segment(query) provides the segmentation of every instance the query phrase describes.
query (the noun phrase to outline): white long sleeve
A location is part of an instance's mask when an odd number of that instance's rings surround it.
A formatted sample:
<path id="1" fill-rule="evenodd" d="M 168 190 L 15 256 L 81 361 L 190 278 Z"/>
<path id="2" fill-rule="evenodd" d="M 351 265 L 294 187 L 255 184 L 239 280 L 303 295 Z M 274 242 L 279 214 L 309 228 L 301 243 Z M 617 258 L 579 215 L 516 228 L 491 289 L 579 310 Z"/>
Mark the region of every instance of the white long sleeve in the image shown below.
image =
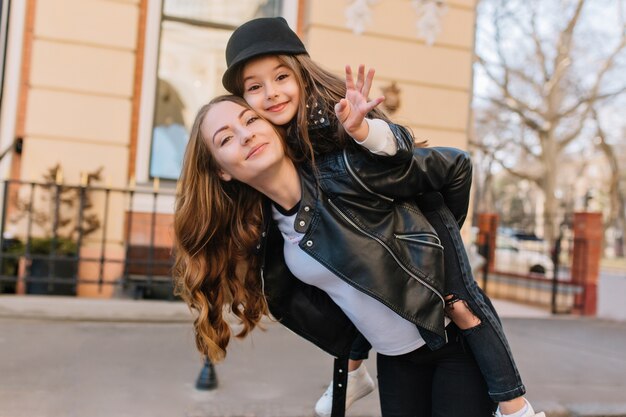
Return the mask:
<path id="1" fill-rule="evenodd" d="M 397 150 L 397 145 L 395 137 L 388 124 L 386 121 L 379 119 L 365 119 L 369 127 L 368 136 L 361 142 L 354 140 L 360 145 L 364 147 L 374 154 L 392 156 L 396 154 Z"/>

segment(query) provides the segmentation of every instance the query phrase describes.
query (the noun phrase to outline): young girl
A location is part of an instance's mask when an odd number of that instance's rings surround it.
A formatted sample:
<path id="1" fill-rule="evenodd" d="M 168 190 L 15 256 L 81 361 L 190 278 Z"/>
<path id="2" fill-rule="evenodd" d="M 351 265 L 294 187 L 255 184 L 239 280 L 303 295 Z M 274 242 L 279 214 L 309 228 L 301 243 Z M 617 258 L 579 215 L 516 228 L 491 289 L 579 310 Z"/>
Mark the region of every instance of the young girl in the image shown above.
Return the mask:
<path id="1" fill-rule="evenodd" d="M 288 145 L 298 159 L 314 161 L 317 156 L 344 149 L 354 145 L 332 111 L 334 104 L 339 103 L 346 93 L 344 82 L 336 76 L 318 66 L 309 56 L 301 41 L 282 18 L 260 18 L 248 22 L 238 28 L 229 39 L 226 51 L 226 57 L 228 68 L 223 77 L 224 87 L 232 93 L 243 97 L 258 114 L 275 124 L 286 128 Z M 458 256 L 446 257 L 446 284 L 447 314 L 463 331 L 487 382 L 492 400 L 499 403 L 498 416 L 530 417 L 536 415 L 528 403 L 522 396 L 525 391 L 496 313 L 489 308 L 489 301 L 475 283 L 466 256 L 457 263 Z M 372 70 L 365 79 L 362 65 L 359 72 L 357 91 L 364 87 L 369 92 L 373 75 Z M 462 243 L 453 237 L 449 239 L 441 238 L 455 248 L 447 248 L 450 252 L 465 250 L 457 247 Z M 380 110 L 374 108 L 368 116 L 389 121 Z M 428 219 L 436 223 L 442 216 L 435 216 Z M 458 221 L 461 227 L 465 215 Z"/>
<path id="2" fill-rule="evenodd" d="M 488 397 L 485 382 L 471 354 L 463 346 L 456 324 L 445 326 L 443 303 L 443 250 L 434 231 L 414 202 L 420 192 L 438 189 L 453 211 L 442 205 L 425 207 L 454 219 L 443 224 L 459 233 L 455 222 L 466 214 L 472 168 L 466 153 L 450 148 L 419 148 L 414 154 L 412 139 L 400 126 L 388 125 L 397 139 L 390 147 L 374 138 L 376 121 L 364 121 L 359 108 L 372 106 L 359 100 L 342 101 L 337 109 L 347 133 L 368 149 L 358 145 L 339 153 L 318 156 L 315 167 L 308 163 L 296 164 L 286 153 L 285 143 L 271 124 L 259 117 L 241 97 L 229 96 L 216 98 L 198 112 L 185 156 L 175 214 L 176 252 L 176 274 L 179 293 L 198 314 L 195 323 L 197 344 L 202 353 L 215 360 L 223 358 L 231 333 L 222 309 L 226 303 L 242 323 L 241 337 L 257 325 L 262 315 L 270 312 L 279 322 L 332 355 L 346 359 L 358 328 L 378 352 L 379 388 L 382 416 L 489 417 L 495 407 Z M 335 366 L 332 416 L 344 415 L 346 363 L 339 359 Z M 348 124 L 349 115 L 360 114 L 362 123 Z M 386 150 L 379 155 L 370 152 L 381 144 Z"/>

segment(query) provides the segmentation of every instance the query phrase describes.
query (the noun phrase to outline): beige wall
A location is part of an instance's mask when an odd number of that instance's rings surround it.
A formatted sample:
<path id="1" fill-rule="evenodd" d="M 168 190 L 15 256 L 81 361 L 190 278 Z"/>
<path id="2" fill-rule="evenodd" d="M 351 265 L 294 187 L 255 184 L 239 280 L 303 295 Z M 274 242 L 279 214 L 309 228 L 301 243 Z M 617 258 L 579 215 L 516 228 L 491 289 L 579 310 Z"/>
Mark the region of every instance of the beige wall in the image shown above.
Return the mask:
<path id="1" fill-rule="evenodd" d="M 123 188 L 128 180 L 129 149 L 133 119 L 133 97 L 142 80 L 135 79 L 140 18 L 140 0 L 36 0 L 32 49 L 27 77 L 24 140 L 20 178 L 27 180 L 40 179 L 43 172 L 57 163 L 63 165 L 65 182 L 77 185 L 81 173 L 104 166 L 105 184 Z M 345 2 L 330 0 L 302 1 L 304 21 L 302 27 L 307 47 L 314 59 L 338 74 L 342 74 L 344 65 L 363 63 L 378 70 L 372 95 L 380 94 L 380 87 L 395 81 L 401 90 L 402 105 L 393 118 L 398 122 L 410 126 L 418 139 L 428 139 L 431 145 L 448 145 L 466 148 L 471 86 L 471 64 L 474 32 L 475 0 L 448 0 L 449 7 L 435 45 L 429 46 L 417 38 L 414 12 L 409 1 L 382 0 L 373 6 L 374 20 L 362 36 L 354 35 L 345 25 Z M 111 204 L 114 214 L 107 230 L 108 239 L 122 241 L 125 202 L 119 199 Z M 101 201 L 102 194 L 94 197 Z"/>
<path id="2" fill-rule="evenodd" d="M 443 20 L 442 31 L 433 46 L 428 46 L 417 37 L 415 13 L 409 1 L 383 0 L 372 6 L 373 18 L 363 35 L 355 35 L 345 24 L 345 2 L 330 0 L 308 1 L 303 30 L 306 44 L 312 58 L 334 72 L 341 74 L 346 63 L 355 66 L 362 63 L 377 70 L 372 96 L 382 94 L 380 88 L 395 81 L 400 89 L 402 103 L 400 109 L 392 116 L 395 121 L 410 126 L 418 139 L 428 140 L 431 145 L 457 146 L 466 149 L 472 79 L 472 59 L 475 13 L 475 0 L 448 0 L 448 11 Z"/>
<path id="3" fill-rule="evenodd" d="M 26 76 L 29 81 L 26 93 L 24 140 L 20 177 L 25 180 L 40 180 L 47 169 L 58 163 L 62 164 L 65 182 L 78 185 L 82 172 L 93 171 L 101 166 L 105 167 L 103 172 L 104 184 L 121 187 L 127 183 L 128 163 L 138 28 L 140 15 L 139 0 L 37 0 L 35 10 L 31 60 Z M 107 233 L 114 240 L 122 239 L 122 215 L 112 217 Z M 113 205 L 121 214 L 123 202 L 117 201 Z"/>

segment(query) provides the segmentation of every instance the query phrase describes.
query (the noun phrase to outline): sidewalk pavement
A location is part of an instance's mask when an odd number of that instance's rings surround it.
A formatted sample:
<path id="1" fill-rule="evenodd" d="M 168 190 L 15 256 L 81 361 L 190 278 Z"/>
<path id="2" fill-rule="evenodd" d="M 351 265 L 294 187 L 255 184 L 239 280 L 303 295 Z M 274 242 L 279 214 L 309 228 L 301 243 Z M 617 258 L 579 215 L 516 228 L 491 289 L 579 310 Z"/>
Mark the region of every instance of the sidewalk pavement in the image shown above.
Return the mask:
<path id="1" fill-rule="evenodd" d="M 9 318 L 26 318 L 51 320 L 129 322 L 188 322 L 192 319 L 189 310 L 184 303 L 154 300 L 110 299 L 96 299 L 53 296 L 24 296 L 0 295 L 0 317 Z M 543 309 L 503 300 L 493 300 L 496 308 L 502 318 L 533 318 L 550 317 L 549 313 Z"/>
<path id="2" fill-rule="evenodd" d="M 75 415 L 153 417 L 167 416 L 214 417 L 256 416 L 261 417 L 311 417 L 313 405 L 331 376 L 331 361 L 328 356 L 279 325 L 267 322 L 267 332 L 256 331 L 244 341 L 232 341 L 226 361 L 217 365 L 219 388 L 209 392 L 196 391 L 192 385 L 201 365 L 194 351 L 191 333 L 191 314 L 182 302 L 117 299 L 105 300 L 64 297 L 27 296 L 0 296 L 0 350 L 6 347 L 13 355 L 10 364 L 0 358 L 0 417 L 39 417 Z M 553 317 L 543 310 L 501 300 L 495 301 L 528 391 L 528 397 L 536 408 L 546 411 L 548 417 L 626 417 L 626 358 L 623 353 L 626 346 L 626 323 L 568 316 Z M 378 395 L 372 394 L 357 402 L 348 412 L 348 417 L 379 417 Z M 366 363 L 371 374 L 375 377 L 375 354 Z M 33 361 L 37 378 L 25 371 Z M 72 388 L 64 388 L 64 377 L 81 381 L 68 383 Z M 51 362 L 63 364 L 63 370 L 55 369 Z M 36 410 L 26 404 L 38 403 Z M 123 343 L 127 338 L 133 342 L 127 346 Z"/>

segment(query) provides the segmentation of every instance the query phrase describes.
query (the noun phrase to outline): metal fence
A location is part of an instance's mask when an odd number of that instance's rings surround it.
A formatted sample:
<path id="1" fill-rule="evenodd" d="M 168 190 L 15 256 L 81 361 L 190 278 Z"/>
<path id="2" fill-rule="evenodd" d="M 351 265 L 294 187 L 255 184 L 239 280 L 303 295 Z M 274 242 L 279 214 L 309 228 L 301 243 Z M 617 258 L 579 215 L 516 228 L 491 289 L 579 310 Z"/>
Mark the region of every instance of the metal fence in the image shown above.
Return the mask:
<path id="1" fill-rule="evenodd" d="M 477 282 L 490 297 L 512 300 L 546 308 L 554 314 L 567 314 L 582 310 L 585 287 L 580 283 L 574 282 L 572 272 L 576 259 L 573 255 L 574 244 L 580 247 L 586 245 L 585 241 L 574 239 L 566 228 L 565 237 L 562 232 L 551 246 L 539 238 L 529 239 L 499 233 L 494 240 L 487 233 L 477 247 L 485 262 L 476 275 Z"/>
<path id="2" fill-rule="evenodd" d="M 139 298 L 157 298 L 174 299 L 171 272 L 173 261 L 171 238 L 164 237 L 163 228 L 169 228 L 172 221 L 172 206 L 163 210 L 158 207 L 164 200 L 173 205 L 174 189 L 142 188 L 137 187 L 121 188 L 94 186 L 85 181 L 82 185 L 67 185 L 60 182 L 30 182 L 6 179 L 2 184 L 2 217 L 0 223 L 0 293 L 13 293 L 73 295 L 86 291 L 100 295 L 104 293 Z M 478 282 L 491 297 L 509 299 L 544 307 L 555 313 L 569 313 L 581 309 L 584 287 L 572 280 L 572 269 L 576 260 L 572 255 L 574 243 L 582 246 L 586 242 L 575 242 L 572 234 L 565 228 L 551 247 L 540 239 L 530 239 L 499 232 L 495 239 L 484 236 L 477 249 L 485 259 L 484 267 L 475 275 Z"/>
<path id="3" fill-rule="evenodd" d="M 119 188 L 95 186 L 86 183 L 81 185 L 5 180 L 2 184 L 2 217 L 0 223 L 0 293 L 16 293 L 63 295 L 75 295 L 83 291 L 125 294 L 135 297 L 174 299 L 171 272 L 173 261 L 171 242 L 165 242 L 157 233 L 160 200 L 173 201 L 175 190 L 161 189 Z M 137 216 L 141 216 L 142 226 L 137 233 Z"/>

